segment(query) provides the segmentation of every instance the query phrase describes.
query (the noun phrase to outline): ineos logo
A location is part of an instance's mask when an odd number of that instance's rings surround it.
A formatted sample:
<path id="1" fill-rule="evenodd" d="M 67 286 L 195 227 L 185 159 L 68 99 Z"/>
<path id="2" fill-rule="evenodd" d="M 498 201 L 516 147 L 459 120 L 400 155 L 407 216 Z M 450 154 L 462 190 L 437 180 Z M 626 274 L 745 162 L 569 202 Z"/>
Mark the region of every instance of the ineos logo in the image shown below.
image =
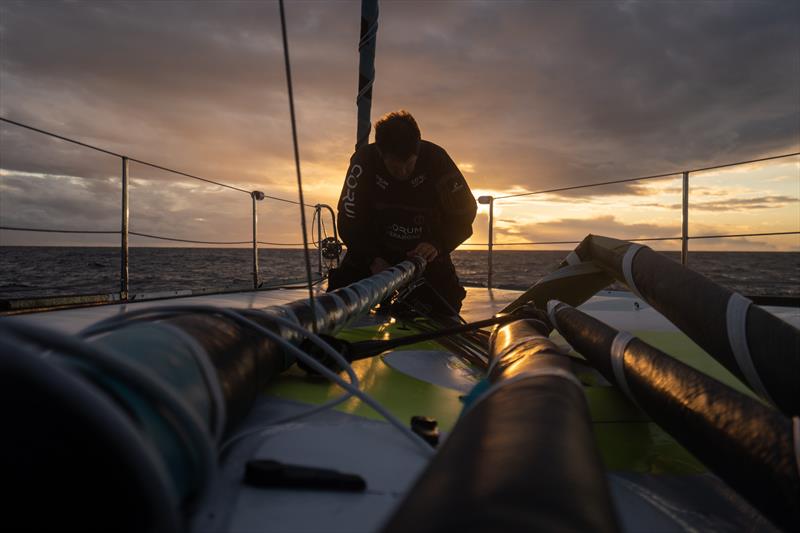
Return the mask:
<path id="1" fill-rule="evenodd" d="M 355 189 L 358 184 L 358 179 L 363 171 L 362 167 L 355 163 L 351 168 L 346 179 L 346 188 L 344 196 L 344 207 L 346 216 L 350 218 L 355 218 L 356 214 L 355 209 Z"/>

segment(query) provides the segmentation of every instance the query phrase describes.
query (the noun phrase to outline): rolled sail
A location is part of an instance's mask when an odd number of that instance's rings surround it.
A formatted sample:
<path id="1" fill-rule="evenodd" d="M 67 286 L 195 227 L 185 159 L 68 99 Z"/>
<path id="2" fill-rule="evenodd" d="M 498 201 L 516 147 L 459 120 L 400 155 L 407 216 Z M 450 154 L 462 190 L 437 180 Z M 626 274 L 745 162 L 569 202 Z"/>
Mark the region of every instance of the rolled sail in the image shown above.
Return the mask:
<path id="1" fill-rule="evenodd" d="M 746 298 L 671 260 L 645 246 L 609 238 L 590 235 L 576 248 L 575 253 L 581 261 L 590 261 L 627 286 L 673 323 L 720 363 L 750 386 L 752 390 L 787 414 L 800 415 L 800 330 L 769 313 Z"/>
<path id="2" fill-rule="evenodd" d="M 488 375 L 488 389 L 468 403 L 460 419 L 437 454 L 384 528 L 383 533 L 417 532 L 536 531 L 615 531 L 619 529 L 602 465 L 591 430 L 588 408 L 581 384 L 571 372 L 569 361 L 550 340 L 536 329 L 535 322 L 518 321 L 496 330 L 491 343 L 491 364 Z"/>
<path id="3" fill-rule="evenodd" d="M 25 406 L 6 417 L 14 430 L 4 441 L 4 456 L 14 458 L 3 467 L 3 480 L 17 492 L 8 505 L 16 513 L 7 517 L 11 524 L 19 516 L 31 529 L 52 530 L 64 528 L 106 531 L 112 522 L 119 531 L 173 531 L 182 529 L 185 512 L 201 497 L 216 467 L 217 448 L 248 412 L 264 386 L 295 360 L 280 344 L 253 330 L 228 311 L 209 307 L 162 313 L 162 308 L 154 307 L 114 316 L 85 330 L 87 341 L 22 324 L 0 323 L 0 383 L 0 406 Z M 278 323 L 276 317 L 285 318 L 305 329 L 333 334 L 419 275 L 425 267 L 424 260 L 413 259 L 344 288 L 314 298 L 313 309 L 307 299 L 259 310 L 234 311 L 296 345 L 302 336 Z M 47 501 L 53 513 L 33 512 L 42 501 Z M 54 353 L 45 359 L 34 348 L 37 343 Z"/>
<path id="4" fill-rule="evenodd" d="M 800 422 L 798 418 L 791 420 L 777 411 L 699 372 L 625 332 L 620 332 L 582 312 L 562 303 L 552 302 L 550 306 L 550 320 L 565 339 L 611 382 L 616 384 L 659 425 L 778 526 L 795 532 L 800 526 L 800 466 L 798 459 Z"/>

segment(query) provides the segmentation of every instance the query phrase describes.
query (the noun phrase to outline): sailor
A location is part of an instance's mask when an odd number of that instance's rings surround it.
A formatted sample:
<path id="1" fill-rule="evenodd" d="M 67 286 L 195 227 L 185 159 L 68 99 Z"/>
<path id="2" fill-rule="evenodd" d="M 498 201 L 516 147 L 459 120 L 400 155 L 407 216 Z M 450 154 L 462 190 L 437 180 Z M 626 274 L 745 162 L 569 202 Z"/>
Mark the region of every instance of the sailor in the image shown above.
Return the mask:
<path id="1" fill-rule="evenodd" d="M 341 237 L 348 249 L 340 267 L 330 272 L 329 291 L 386 269 L 412 255 L 422 256 L 427 262 L 422 283 L 408 299 L 422 306 L 426 312 L 452 314 L 459 311 L 466 292 L 460 284 L 449 254 L 471 235 L 477 207 L 475 200 L 462 174 L 444 149 L 431 142 L 422 140 L 418 124 L 409 112 L 402 110 L 385 115 L 375 124 L 375 142 L 361 147 L 352 155 L 338 205 L 338 224 Z"/>

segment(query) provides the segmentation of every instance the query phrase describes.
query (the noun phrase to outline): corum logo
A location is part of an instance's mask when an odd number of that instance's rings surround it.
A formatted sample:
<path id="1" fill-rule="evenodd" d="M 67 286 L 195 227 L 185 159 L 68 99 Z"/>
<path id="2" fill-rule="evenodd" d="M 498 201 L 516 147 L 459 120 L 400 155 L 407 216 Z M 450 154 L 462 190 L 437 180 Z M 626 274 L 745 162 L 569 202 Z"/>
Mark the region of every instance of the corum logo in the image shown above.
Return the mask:
<path id="1" fill-rule="evenodd" d="M 425 219 L 424 215 L 416 215 L 413 219 L 413 223 L 417 225 L 421 225 L 424 224 Z"/>
<path id="2" fill-rule="evenodd" d="M 419 239 L 424 229 L 420 226 L 411 226 L 411 227 L 400 225 L 395 223 L 386 227 L 386 234 L 392 238 L 402 240 L 414 240 Z"/>
<path id="3" fill-rule="evenodd" d="M 358 164 L 354 164 L 351 169 L 346 179 L 346 189 L 343 195 L 345 214 L 350 218 L 355 218 L 356 214 L 355 209 L 355 190 L 358 184 L 358 179 L 363 171 L 362 167 Z"/>

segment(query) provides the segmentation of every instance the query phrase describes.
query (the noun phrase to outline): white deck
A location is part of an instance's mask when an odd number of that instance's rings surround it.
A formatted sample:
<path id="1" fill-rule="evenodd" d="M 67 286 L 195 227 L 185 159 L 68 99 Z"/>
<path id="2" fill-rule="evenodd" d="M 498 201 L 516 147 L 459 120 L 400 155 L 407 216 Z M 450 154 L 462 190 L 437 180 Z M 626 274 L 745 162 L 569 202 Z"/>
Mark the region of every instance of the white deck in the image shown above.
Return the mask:
<path id="1" fill-rule="evenodd" d="M 307 404 L 265 396 L 258 399 L 238 431 L 260 428 L 265 430 L 242 440 L 226 455 L 204 501 L 192 518 L 190 529 L 195 533 L 273 530 L 280 531 L 370 532 L 378 530 L 428 462 L 414 446 L 386 423 L 336 411 L 329 411 L 290 423 L 274 425 L 275 420 L 309 409 Z M 36 313 L 0 319 L 28 321 L 67 333 L 75 333 L 94 322 L 130 310 L 169 305 L 212 305 L 235 308 L 262 308 L 308 297 L 305 289 L 293 289 L 187 297 L 129 304 L 118 304 Z M 289 463 L 326 467 L 363 475 L 370 490 L 360 493 L 254 488 L 241 483 L 245 463 L 253 458 L 278 460 Z M 673 331 L 675 327 L 644 302 L 629 293 L 604 291 L 582 305 L 582 309 L 616 328 L 634 331 Z M 683 531 L 673 512 L 664 513 L 629 488 L 657 482 L 645 476 L 633 479 L 636 483 L 610 472 L 609 481 L 624 532 L 655 528 L 667 531 Z M 486 318 L 498 312 L 519 295 L 521 291 L 469 288 L 461 315 L 468 321 Z M 769 307 L 769 311 L 800 328 L 800 309 Z M 692 517 L 701 516 L 698 508 L 684 511 Z M 769 530 L 762 518 L 758 524 Z"/>
<path id="2" fill-rule="evenodd" d="M 49 311 L 15 316 L 17 320 L 29 321 L 67 333 L 76 333 L 86 326 L 113 315 L 136 309 L 174 305 L 211 305 L 242 309 L 256 309 L 283 304 L 307 297 L 307 289 L 280 289 L 276 290 L 195 296 L 124 304 L 112 304 L 81 308 Z M 611 291 L 602 291 L 579 308 L 616 328 L 634 331 L 652 331 L 675 330 L 671 324 L 642 300 L 627 292 Z M 467 322 L 487 318 L 502 310 L 505 306 L 519 296 L 522 291 L 498 289 L 489 290 L 485 288 L 467 287 L 467 295 L 462 310 L 462 315 Z M 766 306 L 765 309 L 794 326 L 800 328 L 800 308 Z"/>

